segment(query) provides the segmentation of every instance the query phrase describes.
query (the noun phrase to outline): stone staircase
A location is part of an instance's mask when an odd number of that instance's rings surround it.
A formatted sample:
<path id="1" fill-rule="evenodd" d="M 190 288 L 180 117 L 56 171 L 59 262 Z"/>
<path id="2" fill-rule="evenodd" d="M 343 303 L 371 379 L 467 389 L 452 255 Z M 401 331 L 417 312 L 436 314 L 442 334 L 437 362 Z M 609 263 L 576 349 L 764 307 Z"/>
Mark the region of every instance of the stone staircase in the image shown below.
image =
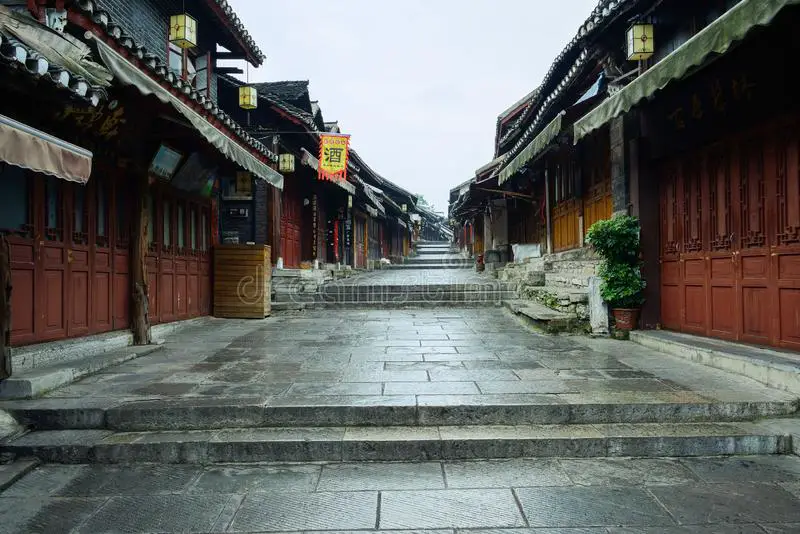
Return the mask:
<path id="1" fill-rule="evenodd" d="M 444 242 L 418 243 L 416 255 L 407 258 L 403 264 L 382 265 L 380 269 L 366 272 L 354 271 L 278 271 L 273 279 L 272 309 L 276 311 L 328 308 L 390 308 L 453 306 L 501 306 L 504 300 L 515 297 L 513 291 L 503 282 L 467 271 L 474 266 L 473 261 L 451 251 L 451 244 Z"/>
<path id="2" fill-rule="evenodd" d="M 453 250 L 450 244 L 446 242 L 425 242 L 417 244 L 416 249 L 416 254 L 404 259 L 403 263 L 387 265 L 383 266 L 384 269 L 394 270 L 433 269 L 467 269 L 474 268 L 474 261 L 461 255 Z"/>
<path id="3" fill-rule="evenodd" d="M 380 402 L 366 396 L 361 403 L 349 404 L 345 398 L 297 401 L 274 399 L 264 401 L 251 398 L 157 400 L 125 403 L 112 407 L 92 407 L 90 402 L 67 404 L 62 398 L 34 401 L 9 411 L 31 431 L 0 446 L 0 453 L 15 458 L 36 458 L 47 463 L 223 463 L 456 460 L 525 457 L 641 457 L 791 454 L 798 442 L 775 420 L 756 421 L 760 417 L 791 415 L 796 410 L 793 402 L 713 402 L 625 404 L 555 404 L 528 398 L 478 401 L 456 396 L 385 396 Z"/>
<path id="4" fill-rule="evenodd" d="M 537 323 L 543 325 L 549 330 L 562 330 L 565 324 L 571 324 L 570 329 L 580 329 L 587 324 L 589 317 L 589 278 L 595 275 L 599 260 L 589 248 L 582 248 L 533 259 L 525 263 L 507 265 L 499 277 L 516 291 L 521 302 L 516 302 L 511 310 L 528 316 Z M 525 301 L 539 305 L 523 306 Z M 554 311 L 561 315 L 553 315 L 546 310 Z M 550 321 L 557 321 L 558 325 L 550 325 Z"/>

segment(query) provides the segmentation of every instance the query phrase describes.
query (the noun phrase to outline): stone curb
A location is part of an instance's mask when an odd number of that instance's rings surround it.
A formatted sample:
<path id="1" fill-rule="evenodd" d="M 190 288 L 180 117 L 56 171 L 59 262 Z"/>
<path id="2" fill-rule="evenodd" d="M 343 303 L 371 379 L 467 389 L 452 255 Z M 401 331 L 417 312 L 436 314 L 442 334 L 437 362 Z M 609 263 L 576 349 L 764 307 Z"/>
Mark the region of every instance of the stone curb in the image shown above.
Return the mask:
<path id="1" fill-rule="evenodd" d="M 656 332 L 642 331 L 631 331 L 630 340 L 645 347 L 721 370 L 747 377 L 773 388 L 800 395 L 800 361 L 794 361 L 787 357 L 783 357 L 778 352 L 763 348 L 742 346 L 743 349 L 751 350 L 751 354 L 744 355 L 692 344 L 689 336 L 684 340 L 669 338 Z"/>

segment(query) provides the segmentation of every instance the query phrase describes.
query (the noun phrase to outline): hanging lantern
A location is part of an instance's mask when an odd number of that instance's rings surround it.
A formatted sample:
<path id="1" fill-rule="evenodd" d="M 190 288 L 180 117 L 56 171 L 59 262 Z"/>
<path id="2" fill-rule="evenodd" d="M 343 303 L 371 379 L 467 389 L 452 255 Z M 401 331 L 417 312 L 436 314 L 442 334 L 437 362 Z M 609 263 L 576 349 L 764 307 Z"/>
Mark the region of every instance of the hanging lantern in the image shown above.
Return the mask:
<path id="1" fill-rule="evenodd" d="M 401 207 L 401 211 L 404 213 L 408 212 L 407 211 L 407 204 L 402 204 Z"/>
<path id="2" fill-rule="evenodd" d="M 295 171 L 295 155 L 286 153 L 288 154 L 281 154 L 279 157 L 279 172 L 291 173 Z"/>
<path id="3" fill-rule="evenodd" d="M 652 24 L 642 23 L 635 23 L 629 29 L 627 33 L 627 53 L 629 61 L 641 61 L 650 58 L 654 53 L 654 28 Z"/>
<path id="4" fill-rule="evenodd" d="M 186 13 L 181 14 L 170 16 L 170 22 L 169 41 L 179 47 L 185 49 L 192 48 L 197 46 L 197 21 Z"/>
<path id="5" fill-rule="evenodd" d="M 257 108 L 257 91 L 255 87 L 251 86 L 240 86 L 239 89 L 239 104 L 242 109 L 251 110 Z"/>

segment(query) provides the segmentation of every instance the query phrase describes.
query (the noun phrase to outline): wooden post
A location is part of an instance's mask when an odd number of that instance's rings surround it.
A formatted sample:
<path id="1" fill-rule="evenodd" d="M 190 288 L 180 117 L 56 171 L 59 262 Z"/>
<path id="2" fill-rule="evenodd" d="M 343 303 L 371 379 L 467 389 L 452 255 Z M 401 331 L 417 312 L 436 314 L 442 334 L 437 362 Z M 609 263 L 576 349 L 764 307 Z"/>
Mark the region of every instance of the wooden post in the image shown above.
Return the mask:
<path id="1" fill-rule="evenodd" d="M 12 373 L 12 364 L 10 350 L 11 322 L 11 292 L 12 288 L 11 279 L 10 252 L 8 242 L 4 236 L 0 234 L 0 380 L 10 377 Z"/>
<path id="2" fill-rule="evenodd" d="M 140 176 L 136 176 L 137 182 L 132 234 L 131 269 L 132 294 L 131 325 L 135 345 L 146 345 L 151 343 L 151 336 L 149 314 L 148 279 L 146 269 L 146 261 L 148 249 L 148 231 L 149 217 L 147 200 L 148 196 L 149 182 L 146 172 L 142 172 Z"/>
<path id="3" fill-rule="evenodd" d="M 549 170 L 545 168 L 545 199 L 546 221 L 547 245 L 547 253 L 550 254 L 554 253 L 553 246 L 552 219 L 550 188 L 550 179 Z"/>

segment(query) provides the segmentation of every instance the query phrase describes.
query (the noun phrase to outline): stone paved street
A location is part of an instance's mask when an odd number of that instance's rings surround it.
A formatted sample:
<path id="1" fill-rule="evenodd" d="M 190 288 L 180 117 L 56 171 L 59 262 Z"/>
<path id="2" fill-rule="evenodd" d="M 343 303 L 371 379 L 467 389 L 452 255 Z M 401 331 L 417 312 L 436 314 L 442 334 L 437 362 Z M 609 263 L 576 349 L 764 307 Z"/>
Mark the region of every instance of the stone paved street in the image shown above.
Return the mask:
<path id="1" fill-rule="evenodd" d="M 114 405 L 135 400 L 239 397 L 266 402 L 324 401 L 335 397 L 362 404 L 379 403 L 388 399 L 399 403 L 422 404 L 432 400 L 458 405 L 468 402 L 497 402 L 517 398 L 533 403 L 577 404 L 590 401 L 614 403 L 792 401 L 793 396 L 767 388 L 756 382 L 663 354 L 627 342 L 571 336 L 552 337 L 533 332 L 500 308 L 468 309 L 447 308 L 431 310 L 310 311 L 273 317 L 262 321 L 227 321 L 213 319 L 169 338 L 163 350 L 108 370 L 46 395 L 67 402 Z M 0 403 L 0 407 L 15 406 L 13 402 Z"/>
<path id="2" fill-rule="evenodd" d="M 44 443 L 36 455 L 60 462 L 92 465 L 41 465 L 0 494 L 0 532 L 193 532 L 428 531 L 453 533 L 453 529 L 542 533 L 771 533 L 800 531 L 800 459 L 793 456 L 669 459 L 670 452 L 682 455 L 785 452 L 778 440 L 753 436 L 753 417 L 794 412 L 794 398 L 746 379 L 649 350 L 631 342 L 538 334 L 502 308 L 442 308 L 436 309 L 311 311 L 280 315 L 261 321 L 211 320 L 170 337 L 162 350 L 85 379 L 37 400 L 4 402 L 1 406 L 48 431 L 34 432 L 14 443 Z M 360 461 L 384 459 L 417 460 L 392 463 Z M 469 457 L 510 459 L 464 461 Z"/>
<path id="3" fill-rule="evenodd" d="M 800 532 L 800 460 L 795 457 L 742 457 L 732 458 L 571 460 L 521 459 L 497 461 L 259 465 L 167 466 L 146 464 L 134 466 L 42 466 L 0 495 L 0 532 L 4 533 L 233 532 L 357 531 L 394 530 L 453 533 L 453 529 L 488 529 L 479 534 L 500 533 L 509 528 L 508 534 L 613 534 L 656 533 L 755 534 Z"/>

